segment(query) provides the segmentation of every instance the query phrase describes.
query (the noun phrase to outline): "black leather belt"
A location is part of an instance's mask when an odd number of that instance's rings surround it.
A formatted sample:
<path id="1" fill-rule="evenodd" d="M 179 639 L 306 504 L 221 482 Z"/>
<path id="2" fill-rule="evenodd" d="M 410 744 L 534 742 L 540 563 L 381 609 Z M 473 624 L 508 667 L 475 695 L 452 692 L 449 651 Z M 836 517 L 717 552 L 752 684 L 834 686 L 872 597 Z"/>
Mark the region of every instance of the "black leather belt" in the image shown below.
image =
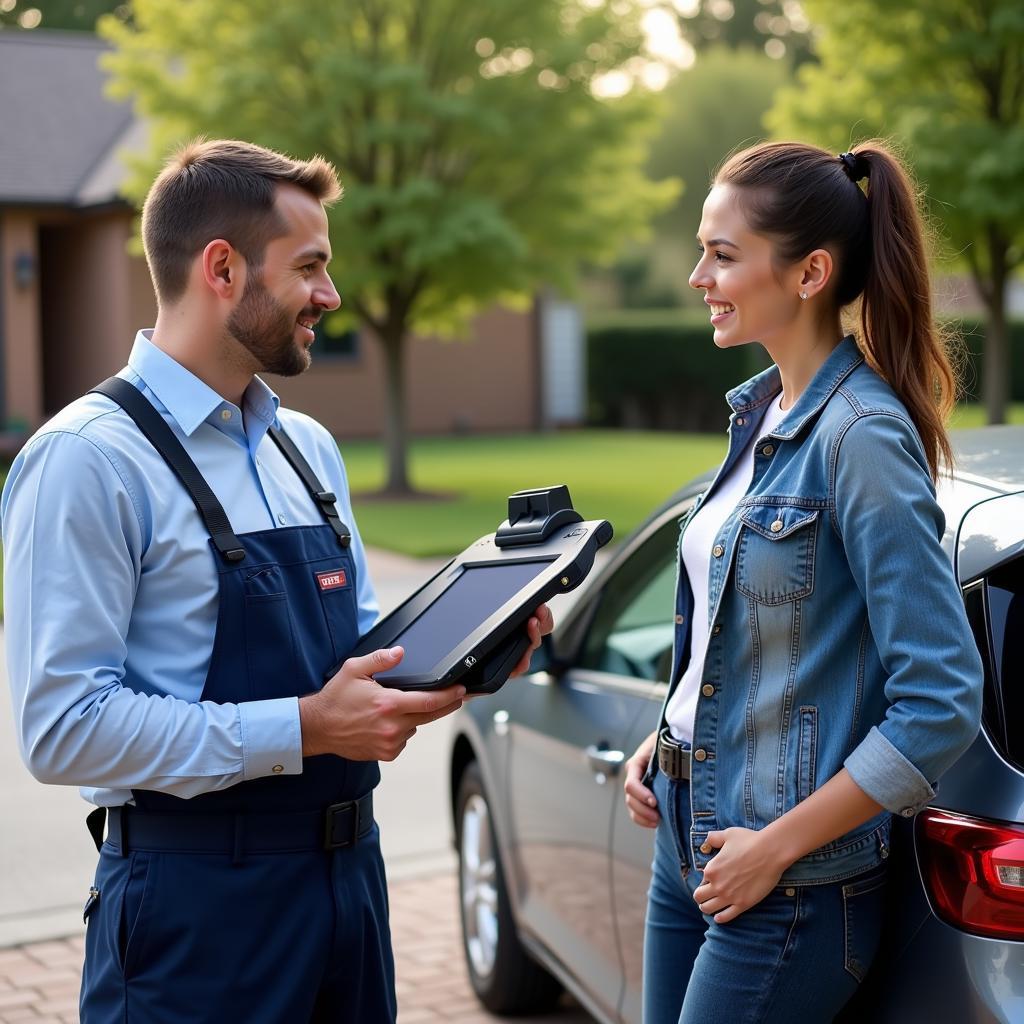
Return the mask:
<path id="1" fill-rule="evenodd" d="M 691 753 L 689 747 L 685 747 L 672 737 L 669 728 L 665 727 L 659 734 L 657 749 L 658 764 L 659 770 L 669 778 L 676 780 L 690 780 L 690 757 Z"/>
<path id="2" fill-rule="evenodd" d="M 280 853 L 338 849 L 351 846 L 370 832 L 374 824 L 372 792 L 357 799 L 332 805 L 323 810 L 304 812 L 243 813 L 161 812 L 140 811 L 130 806 L 109 809 L 106 840 L 123 856 L 132 851 L 229 854 L 236 860 L 249 853 Z"/>

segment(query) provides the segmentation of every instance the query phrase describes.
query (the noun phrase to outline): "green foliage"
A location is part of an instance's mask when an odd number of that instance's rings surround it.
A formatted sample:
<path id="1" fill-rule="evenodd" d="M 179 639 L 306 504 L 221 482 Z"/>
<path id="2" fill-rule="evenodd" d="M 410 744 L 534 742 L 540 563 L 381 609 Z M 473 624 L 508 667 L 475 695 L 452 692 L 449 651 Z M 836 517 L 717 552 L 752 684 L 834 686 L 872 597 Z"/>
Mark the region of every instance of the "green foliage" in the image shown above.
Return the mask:
<path id="1" fill-rule="evenodd" d="M 200 0 L 136 0 L 134 28 L 105 19 L 100 31 L 117 45 L 108 62 L 118 96 L 131 96 L 153 125 L 152 143 L 132 182 L 131 195 L 140 200 L 168 148 L 194 134 L 244 138 L 303 157 L 320 152 L 338 166 L 347 196 L 330 212 L 335 282 L 350 308 L 379 330 L 399 319 L 407 329 L 457 329 L 475 311 L 497 300 L 521 299 L 542 283 L 570 288 L 579 258 L 608 261 L 622 242 L 643 232 L 646 222 L 677 192 L 674 182 L 651 183 L 642 172 L 657 101 L 639 89 L 616 101 L 600 101 L 591 90 L 596 77 L 621 67 L 641 51 L 640 7 L 635 3 L 564 0 L 491 0 L 477 5 L 458 0 L 359 0 L 348 3 Z"/>
<path id="2" fill-rule="evenodd" d="M 681 314 L 678 310 L 619 311 L 590 319 L 587 332 L 588 384 L 591 423 L 602 426 L 719 432 L 725 428 L 729 414 L 723 394 L 770 364 L 762 348 L 756 344 L 721 350 L 714 346 L 706 315 Z M 984 364 L 985 324 L 976 320 L 960 320 L 953 323 L 964 344 L 963 398 L 968 402 L 978 401 Z M 1024 321 L 1014 321 L 1009 328 L 1014 370 L 1010 390 L 1012 397 L 1024 402 Z"/>
<path id="3" fill-rule="evenodd" d="M 900 140 L 957 252 L 967 245 L 966 258 L 984 260 L 984 250 L 976 244 L 987 223 L 998 223 L 1015 240 L 1017 261 L 1024 236 L 1024 66 L 1024 9 L 1018 0 L 933 0 L 926 8 L 913 4 L 893 5 L 884 0 L 848 0 L 840 5 L 823 0 L 806 0 L 804 8 L 821 31 L 815 47 L 821 63 L 801 67 L 795 84 L 781 91 L 767 122 L 775 134 L 807 136 L 838 152 L 858 139 L 884 134 Z"/>
<path id="4" fill-rule="evenodd" d="M 561 482 L 568 484 L 574 505 L 585 517 L 610 519 L 620 541 L 660 503 L 687 480 L 717 464 L 725 454 L 725 436 L 587 430 L 546 434 L 420 439 L 412 441 L 410 461 L 414 479 L 428 489 L 451 494 L 451 500 L 398 502 L 370 500 L 358 492 L 379 489 L 384 471 L 381 446 L 370 442 L 343 442 L 340 446 L 354 493 L 354 509 L 362 537 L 368 544 L 417 556 L 453 554 L 466 546 L 473 538 L 493 531 L 506 512 L 507 496 L 515 490 Z"/>
<path id="5" fill-rule="evenodd" d="M 672 310 L 612 315 L 589 323 L 587 337 L 588 392 L 591 422 L 599 425 L 631 428 L 720 432 L 727 426 L 729 411 L 723 394 L 770 364 L 760 346 L 750 345 L 722 350 L 715 348 L 706 314 L 685 316 Z"/>
<path id="6" fill-rule="evenodd" d="M 0 30 L 7 28 L 30 30 L 37 28 L 81 31 L 92 32 L 100 16 L 110 14 L 123 22 L 131 17 L 130 3 L 125 0 L 6 0 L 0 3 Z"/>
<path id="7" fill-rule="evenodd" d="M 770 50 L 779 57 L 787 55 L 799 61 L 806 59 L 809 53 L 810 25 L 799 5 L 783 0 L 698 0 L 678 10 L 678 20 L 682 34 L 698 51 L 713 45 L 723 45 L 733 48 L 745 47 Z"/>

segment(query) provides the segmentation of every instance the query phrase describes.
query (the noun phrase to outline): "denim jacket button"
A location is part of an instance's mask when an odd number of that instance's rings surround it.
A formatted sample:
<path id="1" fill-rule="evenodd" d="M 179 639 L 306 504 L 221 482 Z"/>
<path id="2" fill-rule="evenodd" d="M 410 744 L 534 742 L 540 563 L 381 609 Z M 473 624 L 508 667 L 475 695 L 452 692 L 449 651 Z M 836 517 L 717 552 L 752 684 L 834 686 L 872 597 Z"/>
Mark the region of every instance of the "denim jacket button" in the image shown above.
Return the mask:
<path id="1" fill-rule="evenodd" d="M 743 426 L 745 423 L 745 419 L 742 417 L 738 417 L 735 421 L 736 425 L 739 426 Z"/>
<path id="2" fill-rule="evenodd" d="M 774 446 L 770 445 L 765 445 L 762 449 L 762 454 L 766 456 L 771 456 L 774 452 Z"/>
<path id="3" fill-rule="evenodd" d="M 708 755 L 706 751 L 702 748 L 697 748 L 693 753 L 693 759 L 699 762 L 705 761 Z"/>
<path id="4" fill-rule="evenodd" d="M 713 696 L 715 691 L 715 687 L 711 684 L 706 683 L 701 687 L 701 692 L 705 697 L 709 697 Z"/>
<path id="5" fill-rule="evenodd" d="M 771 532 L 776 533 L 780 532 L 783 528 L 784 524 L 781 520 L 778 519 L 770 524 L 770 528 Z"/>
<path id="6" fill-rule="evenodd" d="M 715 624 L 711 631 L 711 636 L 718 636 L 721 631 L 721 624 Z"/>
<path id="7" fill-rule="evenodd" d="M 676 614 L 675 619 L 675 625 L 681 625 L 685 622 L 685 617 L 681 614 Z"/>
<path id="8" fill-rule="evenodd" d="M 713 557 L 720 558 L 724 553 L 724 547 L 721 545 L 716 545 L 712 550 Z"/>
<path id="9" fill-rule="evenodd" d="M 900 810 L 900 815 L 906 818 L 914 817 L 915 812 L 912 807 L 906 807 Z"/>

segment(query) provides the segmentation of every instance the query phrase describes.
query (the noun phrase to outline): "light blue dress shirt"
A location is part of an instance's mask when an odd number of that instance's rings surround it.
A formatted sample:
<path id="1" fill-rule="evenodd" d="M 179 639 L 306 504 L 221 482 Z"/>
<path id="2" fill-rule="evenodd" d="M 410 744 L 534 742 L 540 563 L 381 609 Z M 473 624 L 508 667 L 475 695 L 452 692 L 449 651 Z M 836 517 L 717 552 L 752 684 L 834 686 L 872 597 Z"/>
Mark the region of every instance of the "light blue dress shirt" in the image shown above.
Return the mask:
<path id="1" fill-rule="evenodd" d="M 16 726 L 23 759 L 39 781 L 80 786 L 86 800 L 111 807 L 130 800 L 130 788 L 145 788 L 187 797 L 272 774 L 302 773 L 301 738 L 296 697 L 225 705 L 200 700 L 213 648 L 217 619 L 218 581 L 208 536 L 187 492 L 123 410 L 104 396 L 90 394 L 72 403 L 41 428 L 16 458 L 0 500 L 5 558 L 4 593 L 7 657 Z M 338 495 L 338 512 L 351 530 L 361 634 L 373 626 L 378 610 L 351 507 L 345 470 L 336 444 L 324 428 L 305 415 L 279 408 L 278 397 L 257 377 L 247 389 L 239 410 L 153 344 L 148 330 L 137 335 L 124 377 L 140 387 L 171 427 L 223 505 L 236 534 L 324 522 L 309 494 L 266 431 L 278 417 L 325 487 Z"/>

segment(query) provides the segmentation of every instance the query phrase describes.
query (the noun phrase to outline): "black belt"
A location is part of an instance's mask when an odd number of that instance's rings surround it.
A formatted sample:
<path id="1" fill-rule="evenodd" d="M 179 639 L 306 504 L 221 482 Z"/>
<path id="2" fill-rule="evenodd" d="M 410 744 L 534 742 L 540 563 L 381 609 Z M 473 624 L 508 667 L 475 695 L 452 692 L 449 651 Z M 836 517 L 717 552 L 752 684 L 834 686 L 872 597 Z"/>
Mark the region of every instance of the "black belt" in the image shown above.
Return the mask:
<path id="1" fill-rule="evenodd" d="M 230 854 L 235 861 L 248 853 L 280 853 L 338 849 L 351 846 L 370 832 L 374 824 L 372 792 L 357 799 L 332 805 L 323 810 L 306 812 L 234 813 L 173 812 L 169 813 L 142 811 L 130 806 L 110 808 L 106 840 L 124 856 L 131 851 Z"/>
<path id="2" fill-rule="evenodd" d="M 667 726 L 659 734 L 657 748 L 658 768 L 669 778 L 676 780 L 689 780 L 691 775 L 690 768 L 691 753 L 689 747 L 684 747 L 680 742 L 673 738 Z"/>

